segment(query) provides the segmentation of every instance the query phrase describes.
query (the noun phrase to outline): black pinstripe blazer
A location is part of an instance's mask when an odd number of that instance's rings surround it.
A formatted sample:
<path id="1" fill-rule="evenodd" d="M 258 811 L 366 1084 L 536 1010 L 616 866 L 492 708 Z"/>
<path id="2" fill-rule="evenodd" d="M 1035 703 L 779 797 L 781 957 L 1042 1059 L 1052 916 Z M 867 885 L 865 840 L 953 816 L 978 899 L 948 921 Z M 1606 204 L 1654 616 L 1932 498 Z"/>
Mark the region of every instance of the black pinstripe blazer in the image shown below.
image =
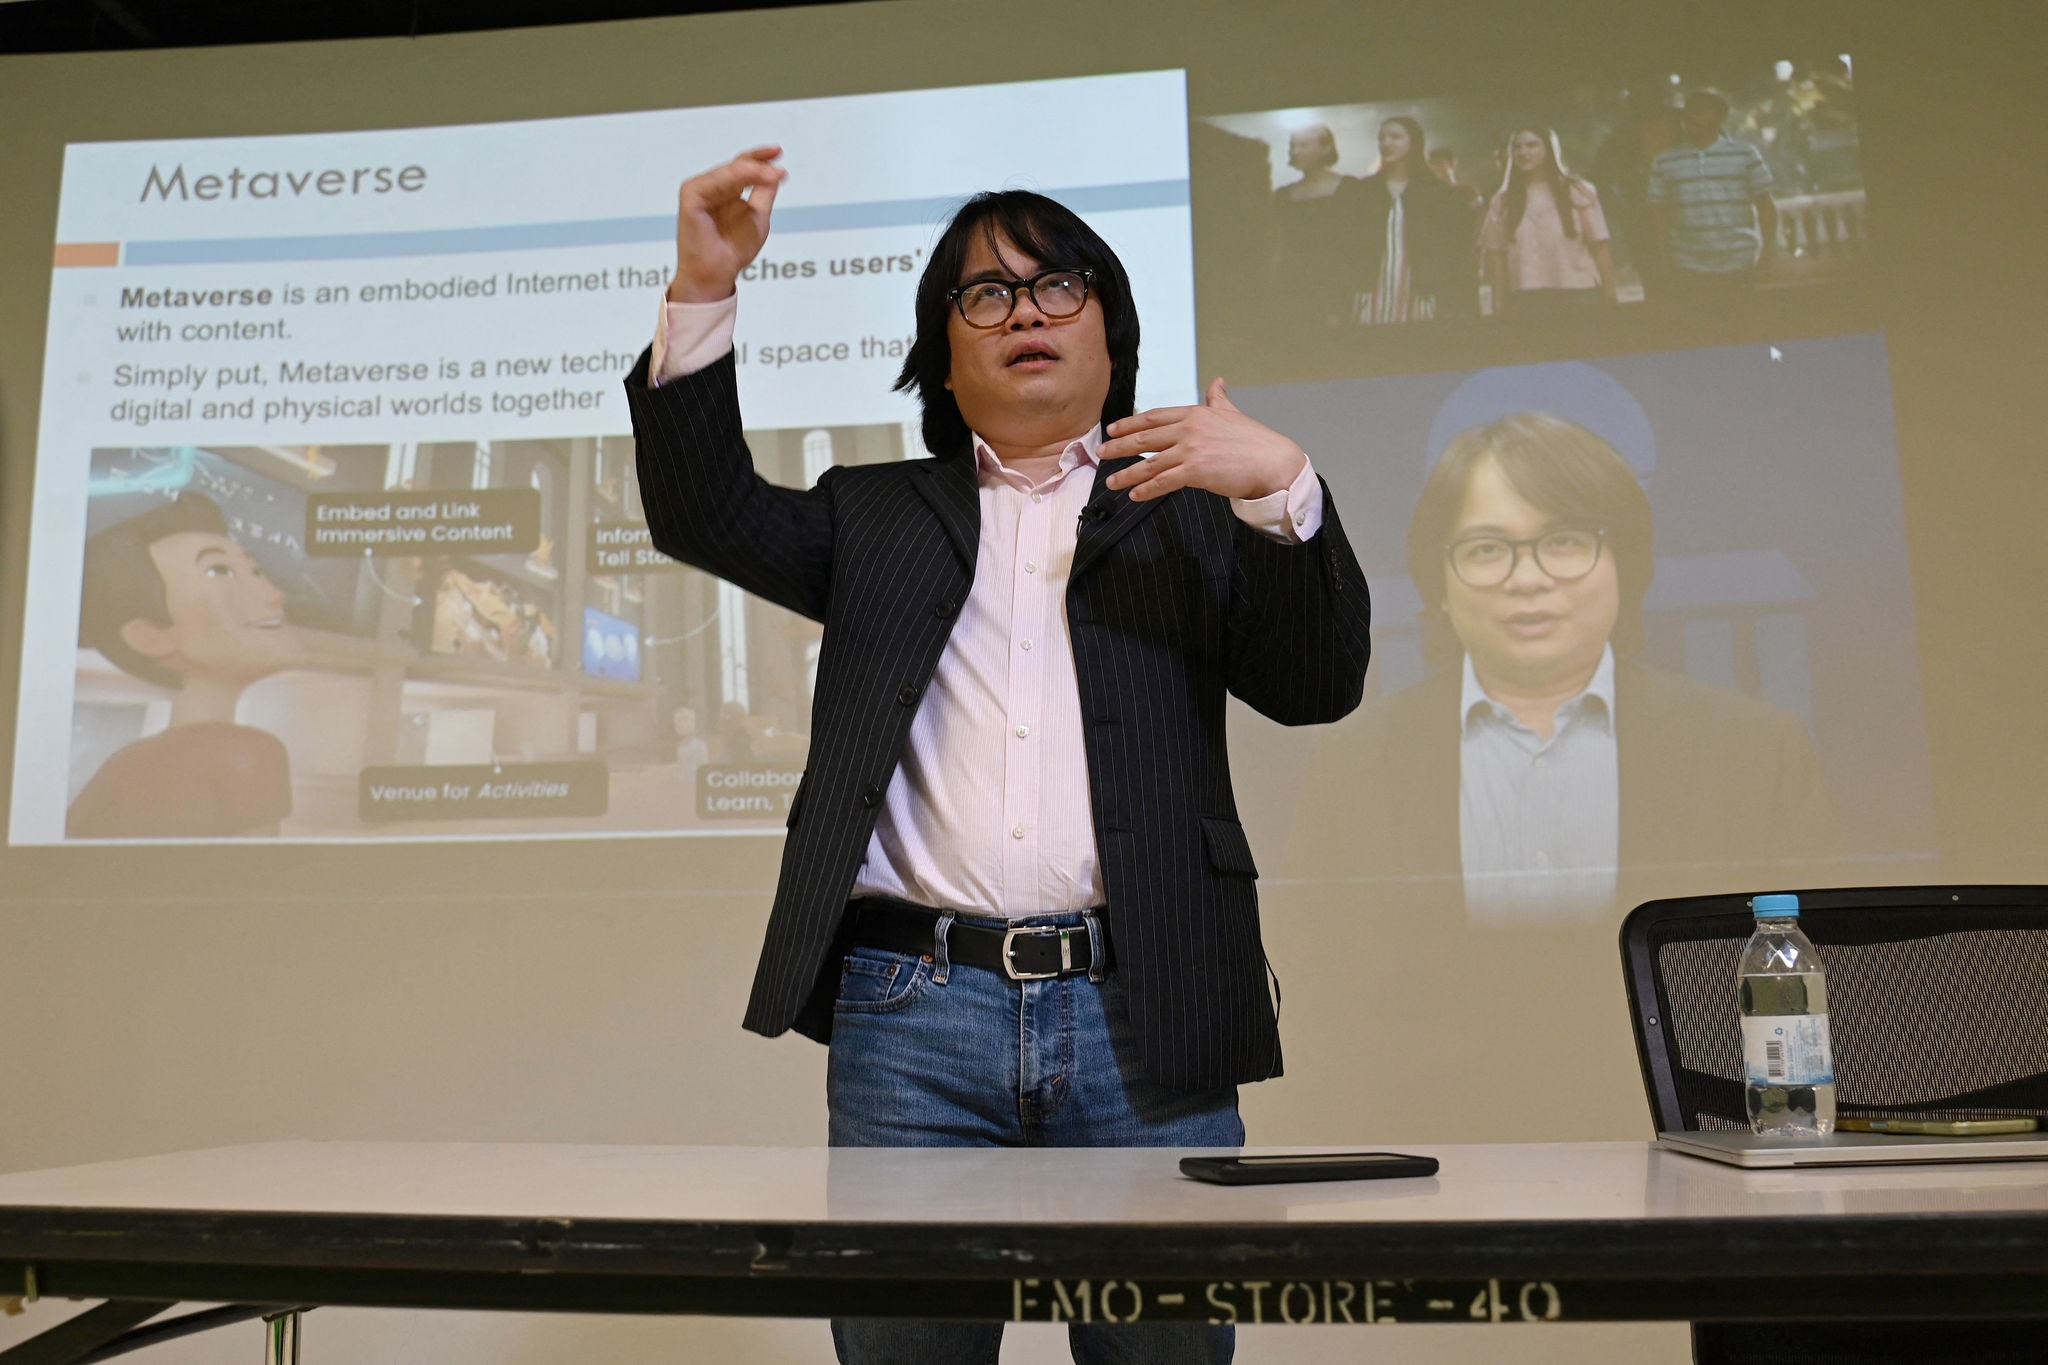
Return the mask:
<path id="1" fill-rule="evenodd" d="M 1283 545 L 1244 526 L 1223 497 L 1192 489 L 1139 503 L 1103 487 L 1099 478 L 1078 535 L 1066 603 L 1079 689 L 1107 922 L 1148 1076 L 1177 1089 L 1207 1088 L 1279 1074 L 1279 1045 L 1257 921 L 1254 862 L 1234 804 L 1225 745 L 1226 691 L 1288 725 L 1336 720 L 1359 703 L 1369 651 L 1367 586 L 1326 492 L 1323 530 L 1304 546 Z M 625 384 L 635 428 L 643 503 L 657 548 L 823 624 L 807 772 L 794 799 L 777 891 L 744 1025 L 770 1036 L 793 1027 L 821 1041 L 829 1036 L 845 907 L 916 710 L 971 586 L 979 534 L 977 479 L 972 456 L 829 469 L 808 492 L 776 487 L 758 477 L 743 438 L 733 359 L 650 390 L 645 353 Z"/>

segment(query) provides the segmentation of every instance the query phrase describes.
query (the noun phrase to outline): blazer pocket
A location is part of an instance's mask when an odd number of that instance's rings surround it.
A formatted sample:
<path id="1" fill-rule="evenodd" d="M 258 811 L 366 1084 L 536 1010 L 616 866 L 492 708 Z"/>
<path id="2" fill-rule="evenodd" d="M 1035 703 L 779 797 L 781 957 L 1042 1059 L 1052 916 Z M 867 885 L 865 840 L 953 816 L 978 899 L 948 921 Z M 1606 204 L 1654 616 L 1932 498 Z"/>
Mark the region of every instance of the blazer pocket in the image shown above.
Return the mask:
<path id="1" fill-rule="evenodd" d="M 1200 816 L 1207 861 L 1213 870 L 1256 878 L 1258 873 L 1246 834 L 1238 821 L 1220 817 Z"/>

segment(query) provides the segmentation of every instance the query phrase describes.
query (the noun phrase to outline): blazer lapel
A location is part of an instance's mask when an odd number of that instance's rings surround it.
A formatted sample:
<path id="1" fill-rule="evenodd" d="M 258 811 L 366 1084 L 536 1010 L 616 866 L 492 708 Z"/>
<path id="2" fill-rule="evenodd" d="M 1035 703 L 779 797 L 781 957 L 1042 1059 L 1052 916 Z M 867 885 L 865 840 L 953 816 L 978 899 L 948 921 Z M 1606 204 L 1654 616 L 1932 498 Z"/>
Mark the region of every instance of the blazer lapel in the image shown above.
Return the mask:
<path id="1" fill-rule="evenodd" d="M 915 485 L 933 509 L 970 578 L 976 568 L 979 532 L 979 502 L 976 464 L 971 453 L 963 453 L 950 459 L 918 461 L 910 466 Z"/>
<path id="2" fill-rule="evenodd" d="M 1139 456 L 1099 463 L 1089 501 L 1081 516 L 1070 578 L 1079 576 L 1112 545 L 1158 507 L 1165 499 L 1133 500 L 1126 491 L 1109 489 L 1105 483 L 1108 477 L 1136 462 Z"/>

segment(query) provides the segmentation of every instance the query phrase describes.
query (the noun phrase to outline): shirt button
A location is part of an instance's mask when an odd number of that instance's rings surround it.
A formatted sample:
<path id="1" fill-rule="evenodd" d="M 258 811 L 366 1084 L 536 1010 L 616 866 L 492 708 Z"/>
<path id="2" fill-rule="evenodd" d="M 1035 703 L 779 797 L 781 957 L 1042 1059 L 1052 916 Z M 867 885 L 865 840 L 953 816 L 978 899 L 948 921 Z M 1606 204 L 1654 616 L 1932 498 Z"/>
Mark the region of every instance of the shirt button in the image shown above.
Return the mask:
<path id="1" fill-rule="evenodd" d="M 1041 503 L 1043 500 L 1043 495 L 1034 491 L 1030 496 L 1032 503 Z"/>
<path id="2" fill-rule="evenodd" d="M 1013 828 L 1011 832 L 1013 838 L 1018 839 L 1024 838 L 1026 831 L 1024 825 L 1018 825 Z"/>
<path id="3" fill-rule="evenodd" d="M 1533 861 L 1536 867 L 1541 868 L 1547 868 L 1550 864 L 1550 859 L 1547 853 L 1543 850 L 1539 850 L 1534 853 Z"/>
<path id="4" fill-rule="evenodd" d="M 1294 524 L 1298 527 L 1305 525 L 1306 517 L 1306 511 L 1302 510 L 1295 513 L 1293 518 Z"/>
<path id="5" fill-rule="evenodd" d="M 1024 567 L 1026 574 L 1036 574 L 1038 566 L 1034 561 L 1026 561 Z"/>
<path id="6" fill-rule="evenodd" d="M 1030 729 L 1028 725 L 1020 725 L 1016 727 L 1015 734 L 1020 738 L 1028 738 L 1030 733 Z"/>
<path id="7" fill-rule="evenodd" d="M 1033 641 L 1030 639 L 1025 639 L 1020 642 L 1020 647 L 1027 652 L 1033 648 Z"/>

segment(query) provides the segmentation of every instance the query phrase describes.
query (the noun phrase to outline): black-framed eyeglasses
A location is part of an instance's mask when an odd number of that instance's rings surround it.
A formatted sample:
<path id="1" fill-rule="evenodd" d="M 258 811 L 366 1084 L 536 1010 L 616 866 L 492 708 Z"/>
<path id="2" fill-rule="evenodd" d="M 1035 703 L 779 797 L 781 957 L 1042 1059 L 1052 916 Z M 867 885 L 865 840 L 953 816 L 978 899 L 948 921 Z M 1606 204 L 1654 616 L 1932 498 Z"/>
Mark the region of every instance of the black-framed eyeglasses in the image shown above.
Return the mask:
<path id="1" fill-rule="evenodd" d="M 1558 528 L 1535 538 L 1517 539 L 1491 535 L 1466 536 L 1450 542 L 1444 548 L 1454 574 L 1469 588 L 1490 588 L 1502 585 L 1513 575 L 1523 550 L 1528 550 L 1540 570 L 1555 581 L 1572 581 L 1588 575 L 1599 561 L 1606 530 L 1590 528 Z"/>
<path id="2" fill-rule="evenodd" d="M 979 280 L 953 288 L 947 295 L 968 325 L 985 329 L 1001 326 L 1012 315 L 1018 298 L 1028 291 L 1038 311 L 1048 319 L 1058 320 L 1077 315 L 1086 304 L 1094 275 L 1092 270 L 1053 269 L 1045 271 L 1028 280 Z"/>

